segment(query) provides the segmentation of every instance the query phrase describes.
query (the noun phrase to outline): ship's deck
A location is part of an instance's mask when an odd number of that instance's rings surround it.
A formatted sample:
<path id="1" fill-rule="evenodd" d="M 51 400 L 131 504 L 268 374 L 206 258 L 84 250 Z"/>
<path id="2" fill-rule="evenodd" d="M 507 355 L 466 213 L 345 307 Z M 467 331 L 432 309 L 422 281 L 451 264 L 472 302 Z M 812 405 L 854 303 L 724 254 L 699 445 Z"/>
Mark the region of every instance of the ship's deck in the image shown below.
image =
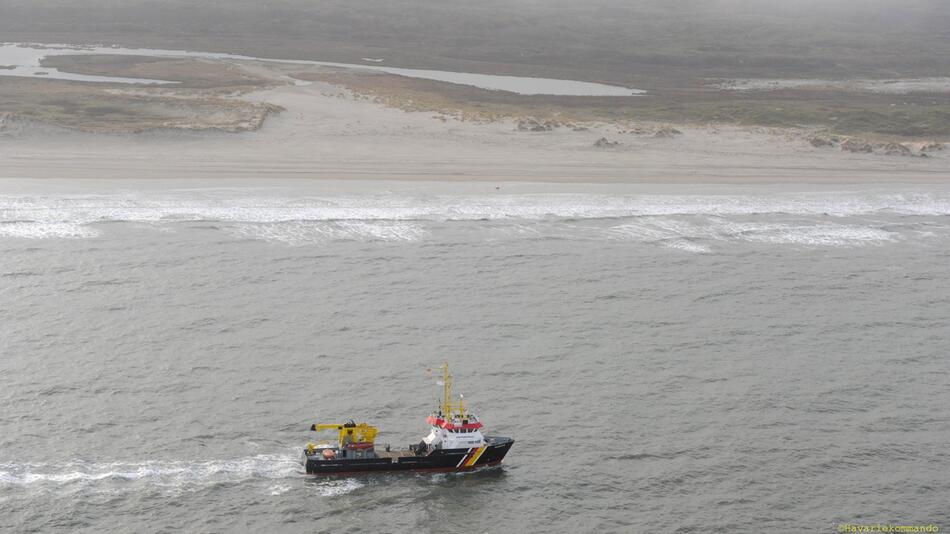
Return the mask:
<path id="1" fill-rule="evenodd" d="M 416 456 L 414 453 L 407 449 L 401 449 L 403 450 L 379 451 L 375 451 L 378 458 L 400 458 L 405 457 Z"/>

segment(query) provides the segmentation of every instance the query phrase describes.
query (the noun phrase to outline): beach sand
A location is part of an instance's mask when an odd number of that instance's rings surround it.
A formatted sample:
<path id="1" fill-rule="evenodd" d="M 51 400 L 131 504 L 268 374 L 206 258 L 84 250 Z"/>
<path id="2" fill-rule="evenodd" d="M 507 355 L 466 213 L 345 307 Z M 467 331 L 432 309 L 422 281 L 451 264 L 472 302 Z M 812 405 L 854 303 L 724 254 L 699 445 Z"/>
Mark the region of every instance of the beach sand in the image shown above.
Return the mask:
<path id="1" fill-rule="evenodd" d="M 282 106 L 286 110 L 269 118 L 260 130 L 242 133 L 157 131 L 135 134 L 92 134 L 36 125 L 8 125 L 0 135 L 0 179 L 92 179 L 259 180 L 277 179 L 394 180 L 590 183 L 771 184 L 946 183 L 950 178 L 950 157 L 945 150 L 927 158 L 845 153 L 836 149 L 811 147 L 802 133 L 761 128 L 723 127 L 678 127 L 683 133 L 668 139 L 625 133 L 618 125 L 591 125 L 585 131 L 563 128 L 541 132 L 519 131 L 512 120 L 482 123 L 457 120 L 429 112 L 410 112 L 389 108 L 321 81 L 305 85 L 287 85 L 252 93 L 243 98 Z M 596 147 L 598 138 L 619 144 Z"/>

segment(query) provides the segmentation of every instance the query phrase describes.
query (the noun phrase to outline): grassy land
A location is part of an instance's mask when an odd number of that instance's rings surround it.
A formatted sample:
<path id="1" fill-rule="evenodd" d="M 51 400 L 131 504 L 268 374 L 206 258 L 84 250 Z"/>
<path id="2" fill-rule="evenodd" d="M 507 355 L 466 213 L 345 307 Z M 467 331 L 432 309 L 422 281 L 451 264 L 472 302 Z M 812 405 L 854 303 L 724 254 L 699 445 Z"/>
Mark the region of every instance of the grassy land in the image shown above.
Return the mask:
<path id="1" fill-rule="evenodd" d="M 822 91 L 726 92 L 706 87 L 707 78 L 813 78 L 832 79 L 948 76 L 950 69 L 950 2 L 939 0 L 619 0 L 485 0 L 478 2 L 463 0 L 199 0 L 0 0 L 0 29 L 6 41 L 104 43 L 242 53 L 254 56 L 360 62 L 362 57 L 384 58 L 387 65 L 460 71 L 556 77 L 618 84 L 650 90 L 650 96 L 626 99 L 521 97 L 427 82 L 358 77 L 337 80 L 403 108 L 447 109 L 486 116 L 563 115 L 585 120 L 635 120 L 822 128 L 841 134 L 943 138 L 950 136 L 950 95 L 940 94 L 904 96 Z M 174 73 L 194 90 L 255 86 L 239 72 L 221 72 L 221 65 L 181 62 L 76 58 L 52 60 L 51 66 L 67 60 L 76 72 L 170 79 Z"/>
<path id="2" fill-rule="evenodd" d="M 107 55 L 71 55 L 51 56 L 44 59 L 41 65 L 79 74 L 139 78 L 173 81 L 178 83 L 167 88 L 203 90 L 207 93 L 244 92 L 272 85 L 273 81 L 252 75 L 233 65 L 217 61 L 193 59 L 161 58 L 142 56 Z"/>
<path id="3" fill-rule="evenodd" d="M 803 127 L 824 129 L 832 133 L 884 139 L 910 138 L 950 140 L 950 95 L 893 95 L 804 90 L 791 90 L 756 93 L 739 93 L 708 88 L 679 89 L 633 97 L 580 97 L 524 96 L 438 82 L 389 75 L 337 72 L 333 73 L 297 73 L 300 78 L 316 79 L 346 86 L 358 93 L 370 96 L 390 106 L 413 111 L 431 111 L 470 120 L 495 120 L 501 118 L 532 117 L 570 122 L 598 121 L 613 122 L 632 122 L 645 121 L 703 125 L 723 124 L 791 128 Z"/>
<path id="4" fill-rule="evenodd" d="M 275 106 L 256 104 L 224 96 L 264 86 L 273 82 L 245 74 L 227 65 L 185 60 L 106 56 L 63 56 L 49 59 L 44 65 L 87 74 L 109 75 L 152 78 L 183 82 L 174 86 L 144 88 L 120 84 L 80 83 L 49 79 L 0 77 L 0 116 L 52 124 L 82 131 L 118 133 L 137 132 L 161 128 L 199 130 L 241 131 L 258 129 L 268 114 L 280 110 Z"/>
<path id="5" fill-rule="evenodd" d="M 647 95 L 632 97 L 582 97 L 526 96 L 426 80 L 359 71 L 312 69 L 293 74 L 298 78 L 324 81 L 341 85 L 393 107 L 407 110 L 436 112 L 468 120 L 491 120 L 528 117 L 570 123 L 597 121 L 623 124 L 641 122 L 706 125 L 714 124 L 813 129 L 880 140 L 950 140 L 950 94 L 901 95 L 801 89 L 760 92 L 725 91 L 708 84 L 695 83 L 683 88 L 654 89 Z M 209 129 L 236 131 L 256 129 L 275 108 L 243 101 L 233 96 L 275 84 L 274 76 L 262 77 L 230 63 L 207 60 L 104 55 L 68 55 L 47 57 L 43 65 L 81 74 L 172 80 L 179 84 L 147 87 L 110 84 L 73 83 L 44 79 L 0 78 L 0 113 L 90 131 L 139 131 L 156 128 Z"/>

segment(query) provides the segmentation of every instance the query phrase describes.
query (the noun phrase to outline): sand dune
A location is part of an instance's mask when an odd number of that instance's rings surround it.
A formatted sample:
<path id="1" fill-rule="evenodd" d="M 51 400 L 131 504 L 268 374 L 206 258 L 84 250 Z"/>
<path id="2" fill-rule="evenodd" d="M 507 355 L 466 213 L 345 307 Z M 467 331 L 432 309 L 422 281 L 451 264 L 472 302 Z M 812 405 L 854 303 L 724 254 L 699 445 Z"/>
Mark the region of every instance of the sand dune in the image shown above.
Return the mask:
<path id="1" fill-rule="evenodd" d="M 262 178 L 537 181 L 547 182 L 662 183 L 827 183 L 944 182 L 950 177 L 950 166 L 944 152 L 929 158 L 891 157 L 874 154 L 850 154 L 810 147 L 806 140 L 788 132 L 737 128 L 681 128 L 683 133 L 670 139 L 631 134 L 615 125 L 593 125 L 583 132 L 564 128 L 541 132 L 518 131 L 513 121 L 482 123 L 460 121 L 424 112 L 406 112 L 354 97 L 336 86 L 318 82 L 307 85 L 282 86 L 250 94 L 246 99 L 280 105 L 287 110 L 269 119 L 259 131 L 237 134 L 161 131 L 132 135 L 86 134 L 47 127 L 8 127 L 0 139 L 0 178 L 53 178 L 130 179 L 134 178 L 231 179 Z M 593 146 L 603 136 L 612 141 L 606 148 Z"/>

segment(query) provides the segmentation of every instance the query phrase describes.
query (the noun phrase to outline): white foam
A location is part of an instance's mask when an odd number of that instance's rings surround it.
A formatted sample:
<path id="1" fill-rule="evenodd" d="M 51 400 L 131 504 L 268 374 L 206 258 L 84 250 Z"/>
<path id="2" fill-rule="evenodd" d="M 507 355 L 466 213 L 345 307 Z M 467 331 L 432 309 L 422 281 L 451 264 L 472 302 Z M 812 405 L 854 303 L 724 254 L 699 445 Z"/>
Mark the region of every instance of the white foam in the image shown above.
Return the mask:
<path id="1" fill-rule="evenodd" d="M 598 220 L 624 219 L 626 223 L 598 229 L 600 237 L 621 237 L 646 241 L 668 240 L 665 246 L 701 252 L 706 247 L 696 239 L 738 239 L 760 242 L 825 245 L 891 241 L 893 233 L 875 228 L 875 221 L 843 221 L 847 218 L 875 219 L 898 216 L 939 217 L 950 215 L 950 194 L 910 192 L 855 192 L 754 195 L 631 195 L 585 194 L 414 195 L 382 194 L 318 196 L 283 195 L 242 190 L 190 190 L 166 193 L 135 193 L 100 195 L 0 195 L 0 238 L 82 238 L 100 235 L 96 223 L 122 221 L 158 228 L 181 222 L 213 221 L 233 235 L 300 246 L 336 240 L 413 241 L 427 237 L 439 223 L 455 221 L 490 221 L 488 237 L 527 238 L 567 235 L 588 237 Z M 748 222 L 753 215 L 769 222 Z M 783 221 L 794 217 L 794 224 Z"/>
<path id="2" fill-rule="evenodd" d="M 887 94 L 932 93 L 950 93 L 950 77 L 929 77 L 927 78 L 876 79 L 831 80 L 821 79 L 744 79 L 724 80 L 712 85 L 720 89 L 742 92 L 759 91 L 773 91 L 787 89 L 812 89 L 835 90 L 854 92 L 866 92 Z"/>
<path id="3" fill-rule="evenodd" d="M 615 237 L 653 243 L 689 252 L 710 252 L 709 246 L 696 241 L 740 241 L 775 244 L 786 244 L 816 247 L 843 246 L 862 246 L 899 240 L 899 234 L 870 226 L 815 221 L 808 224 L 738 222 L 720 217 L 705 217 L 697 222 L 657 217 L 644 217 L 631 222 L 610 227 L 609 232 Z"/>
<path id="4" fill-rule="evenodd" d="M 364 484 L 353 478 L 339 479 L 323 480 L 319 483 L 315 485 L 316 490 L 318 494 L 324 497 L 331 497 L 344 495 L 355 491 L 364 486 Z"/>
<path id="5" fill-rule="evenodd" d="M 870 244 L 877 244 L 897 240 L 897 234 L 876 228 L 850 225 L 822 225 L 806 226 L 772 225 L 770 226 L 747 231 L 742 236 L 743 240 L 777 244 L 792 244 L 810 246 L 860 246 Z"/>
<path id="6" fill-rule="evenodd" d="M 290 491 L 291 487 L 288 485 L 277 484 L 269 487 L 268 490 L 268 494 L 272 496 L 276 496 L 281 495 Z"/>
<path id="7" fill-rule="evenodd" d="M 395 221 L 289 221 L 276 223 L 248 223 L 234 225 L 228 229 L 233 235 L 287 244 L 293 246 L 303 246 L 337 240 L 407 241 L 416 241 L 425 234 L 425 230 L 417 224 Z"/>
<path id="8" fill-rule="evenodd" d="M 710 247 L 684 239 L 675 239 L 673 240 L 664 241 L 662 244 L 667 247 L 692 253 L 706 253 L 710 252 Z"/>
<path id="9" fill-rule="evenodd" d="M 59 238 L 86 238 L 98 236 L 99 232 L 81 223 L 64 221 L 8 221 L 0 223 L 0 237 L 8 237 L 30 239 Z"/>
<path id="10" fill-rule="evenodd" d="M 950 215 L 950 196 L 930 193 L 899 193 L 863 194 L 840 193 L 769 195 L 618 195 L 596 194 L 472 195 L 443 195 L 423 196 L 377 195 L 314 197 L 243 196 L 213 191 L 203 191 L 149 196 L 141 194 L 34 196 L 0 195 L 0 221 L 20 220 L 88 222 L 103 221 L 185 221 L 204 220 L 254 222 L 354 220 L 481 220 L 573 218 L 580 219 L 659 215 L 739 215 L 776 213 L 807 215 L 856 216 L 884 212 L 907 215 Z"/>
<path id="11" fill-rule="evenodd" d="M 175 461 L 157 461 L 96 463 L 76 461 L 59 464 L 45 463 L 23 464 L 8 463 L 0 465 L 0 487 L 12 486 L 95 484 L 107 481 L 122 482 L 143 482 L 159 486 L 177 487 L 239 481 L 254 479 L 281 479 L 295 476 L 301 472 L 300 462 L 290 455 L 257 455 L 232 459 L 210 460 L 193 462 Z"/>

